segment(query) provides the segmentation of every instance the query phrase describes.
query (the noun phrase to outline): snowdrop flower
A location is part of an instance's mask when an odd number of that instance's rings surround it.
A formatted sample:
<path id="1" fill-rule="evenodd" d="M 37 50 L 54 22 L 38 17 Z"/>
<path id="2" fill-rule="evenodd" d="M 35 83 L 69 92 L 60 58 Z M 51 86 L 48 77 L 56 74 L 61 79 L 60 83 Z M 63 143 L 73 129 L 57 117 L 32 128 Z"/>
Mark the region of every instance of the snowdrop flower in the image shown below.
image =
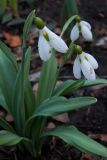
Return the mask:
<path id="1" fill-rule="evenodd" d="M 75 78 L 80 79 L 81 77 L 81 70 L 86 79 L 91 80 L 95 80 L 96 78 L 95 71 L 93 70 L 98 68 L 98 64 L 95 58 L 91 55 L 87 53 L 83 52 L 81 54 L 77 55 L 77 56 L 74 62 L 73 69 L 73 73 L 75 77 Z"/>
<path id="2" fill-rule="evenodd" d="M 77 22 L 74 26 L 71 31 L 70 37 L 72 41 L 76 41 L 79 37 L 80 32 L 81 33 L 83 37 L 86 41 L 92 41 L 93 35 L 92 37 L 91 26 L 88 22 L 84 21 L 79 21 L 81 22 Z"/>
<path id="3" fill-rule="evenodd" d="M 39 40 L 38 43 L 38 47 L 40 58 L 45 61 L 46 61 L 51 57 L 51 53 L 52 49 L 54 49 L 59 52 L 64 53 L 66 53 L 68 49 L 67 45 L 66 44 L 63 39 L 50 30 L 45 26 L 44 28 L 40 30 Z"/>

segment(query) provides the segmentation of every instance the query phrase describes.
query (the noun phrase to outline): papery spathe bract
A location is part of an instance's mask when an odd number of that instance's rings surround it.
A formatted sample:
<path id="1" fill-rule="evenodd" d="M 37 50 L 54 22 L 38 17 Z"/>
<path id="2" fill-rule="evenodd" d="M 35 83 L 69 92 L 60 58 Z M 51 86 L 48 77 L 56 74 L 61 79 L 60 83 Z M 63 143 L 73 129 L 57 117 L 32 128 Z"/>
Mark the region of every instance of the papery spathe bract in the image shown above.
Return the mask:
<path id="1" fill-rule="evenodd" d="M 73 69 L 73 71 L 75 78 L 80 79 L 81 77 L 81 70 L 83 74 L 86 79 L 91 80 L 95 80 L 96 78 L 95 71 L 93 70 L 98 68 L 98 64 L 95 58 L 91 55 L 87 53 L 83 52 L 81 53 L 83 54 L 77 55 L 77 56 L 74 62 Z"/>
<path id="2" fill-rule="evenodd" d="M 41 59 L 45 61 L 46 61 L 50 58 L 51 54 L 51 50 L 54 49 L 59 52 L 64 53 L 66 53 L 68 49 L 67 45 L 66 44 L 63 39 L 59 36 L 55 34 L 55 33 L 50 30 L 45 26 L 41 31 L 40 29 L 40 34 L 38 44 L 39 54 Z"/>
<path id="3" fill-rule="evenodd" d="M 79 33 L 81 33 L 83 37 L 86 41 L 92 41 L 93 38 L 91 30 L 91 26 L 88 22 L 84 21 L 79 21 L 81 22 L 77 22 L 74 26 L 71 31 L 70 37 L 72 41 L 76 41 L 79 37 Z"/>

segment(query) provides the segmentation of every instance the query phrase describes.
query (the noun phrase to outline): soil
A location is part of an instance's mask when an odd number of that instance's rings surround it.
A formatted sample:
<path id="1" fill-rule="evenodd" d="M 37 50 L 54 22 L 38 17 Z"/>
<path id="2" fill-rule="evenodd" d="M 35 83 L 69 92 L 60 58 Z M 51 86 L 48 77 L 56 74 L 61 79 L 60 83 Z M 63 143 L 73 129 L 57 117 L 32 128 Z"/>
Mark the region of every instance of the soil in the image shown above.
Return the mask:
<path id="1" fill-rule="evenodd" d="M 70 113 L 69 114 L 70 124 L 74 125 L 79 129 L 90 136 L 94 135 L 94 138 L 102 143 L 107 146 L 107 138 L 102 140 L 101 135 L 106 135 L 107 133 L 107 87 L 105 86 L 100 86 L 102 87 L 97 88 L 99 87 L 89 88 L 84 90 L 80 90 L 69 96 L 79 96 L 88 95 L 94 96 L 98 98 L 98 102 L 94 105 L 86 108 L 77 110 Z M 99 68 L 97 72 L 97 75 L 101 77 L 101 76 L 107 78 L 107 43 L 102 44 L 104 45 L 98 46 L 96 45 L 97 41 L 105 36 L 107 36 L 107 1 L 105 0 L 89 0 L 87 4 L 87 0 L 77 0 L 80 15 L 86 20 L 92 24 L 93 29 L 95 37 L 95 39 L 93 43 L 92 44 L 88 43 L 86 43 L 81 40 L 79 42 L 83 46 L 85 51 L 91 52 L 95 56 L 99 63 Z M 42 154 L 43 155 L 37 159 L 42 160 L 107 160 L 107 158 L 102 158 L 98 156 L 92 156 L 85 154 L 84 154 L 76 149 L 67 145 L 63 142 L 56 138 L 53 142 L 52 138 L 47 141 L 47 142 L 43 148 Z M 50 0 L 42 1 L 35 0 L 37 14 L 42 16 L 45 20 L 46 18 L 47 23 L 51 23 L 55 25 L 55 27 L 60 27 L 59 21 L 60 17 L 59 12 L 60 14 L 64 3 L 61 2 L 65 0 L 56 0 L 58 1 Z M 31 160 L 31 158 L 26 154 L 28 153 L 23 154 L 19 153 L 17 149 L 13 147 L 14 148 L 0 148 L 0 160 L 22 160 L 26 158 L 26 160 Z M 72 76 L 72 63 L 65 65 L 61 74 L 61 77 Z M 99 135 L 101 136 L 96 136 Z"/>

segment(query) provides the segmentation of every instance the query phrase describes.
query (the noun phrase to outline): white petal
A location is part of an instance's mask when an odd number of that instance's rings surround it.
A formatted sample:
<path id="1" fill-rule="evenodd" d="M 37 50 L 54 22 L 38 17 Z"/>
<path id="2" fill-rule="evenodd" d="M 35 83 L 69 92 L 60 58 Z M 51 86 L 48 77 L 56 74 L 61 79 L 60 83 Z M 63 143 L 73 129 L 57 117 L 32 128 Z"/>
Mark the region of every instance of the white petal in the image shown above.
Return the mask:
<path id="1" fill-rule="evenodd" d="M 95 58 L 91 55 L 87 53 L 85 53 L 86 56 L 89 62 L 95 70 L 96 69 L 98 68 L 98 64 Z"/>
<path id="2" fill-rule="evenodd" d="M 81 31 L 82 35 L 86 41 L 92 41 L 92 37 L 93 38 L 91 30 L 86 26 L 85 25 L 81 25 Z"/>
<path id="3" fill-rule="evenodd" d="M 84 25 L 87 26 L 91 31 L 91 25 L 89 23 L 85 21 L 81 21 L 80 24 L 80 25 Z"/>
<path id="4" fill-rule="evenodd" d="M 82 71 L 84 76 L 85 76 L 86 79 L 91 80 L 95 80 L 96 78 L 96 76 L 93 68 L 89 62 L 85 59 L 81 58 L 81 65 L 80 63 Z"/>
<path id="5" fill-rule="evenodd" d="M 75 78 L 80 79 L 81 77 L 81 68 L 80 64 L 79 59 L 77 56 L 76 58 L 73 65 L 73 73 Z"/>
<path id="6" fill-rule="evenodd" d="M 68 49 L 68 48 L 65 42 L 64 41 L 61 37 L 57 35 L 53 32 L 47 28 L 46 29 L 46 30 L 48 34 L 49 38 L 49 42 L 52 48 L 53 48 L 57 51 L 62 53 L 66 53 Z"/>
<path id="7" fill-rule="evenodd" d="M 77 22 L 72 29 L 71 32 L 70 37 L 72 41 L 76 41 L 79 37 L 79 30 Z"/>
<path id="8" fill-rule="evenodd" d="M 39 37 L 38 46 L 39 54 L 41 59 L 45 61 L 47 61 L 51 56 L 51 49 L 52 49 L 50 45 L 49 46 L 49 42 L 45 40 L 45 39 L 41 34 Z"/>

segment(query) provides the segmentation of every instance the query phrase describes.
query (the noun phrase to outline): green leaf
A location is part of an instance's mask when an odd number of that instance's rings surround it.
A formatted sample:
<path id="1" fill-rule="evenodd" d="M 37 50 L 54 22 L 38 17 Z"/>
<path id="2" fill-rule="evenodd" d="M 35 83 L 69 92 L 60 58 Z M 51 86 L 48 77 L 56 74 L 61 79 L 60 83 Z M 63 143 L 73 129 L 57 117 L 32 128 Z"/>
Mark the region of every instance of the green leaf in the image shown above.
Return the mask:
<path id="1" fill-rule="evenodd" d="M 11 132 L 15 133 L 15 131 L 11 125 L 6 121 L 4 119 L 0 118 L 0 126 L 4 129 Z"/>
<path id="2" fill-rule="evenodd" d="M 26 110 L 24 102 L 24 93 L 26 86 L 27 88 L 26 84 L 28 80 L 28 77 L 30 64 L 31 48 L 29 47 L 26 52 L 24 56 L 23 54 L 22 63 L 20 69 L 18 73 L 16 81 L 14 90 L 13 95 L 13 106 L 12 104 L 13 110 L 14 118 L 16 126 L 21 133 L 21 131 L 22 130 L 25 120 L 25 110 Z"/>
<path id="3" fill-rule="evenodd" d="M 57 88 L 54 92 L 53 95 L 57 96 L 62 95 L 66 95 L 73 92 L 78 89 L 82 87 L 84 84 L 85 80 L 75 80 L 77 81 L 72 80 L 68 80 L 63 83 L 58 87 Z"/>
<path id="4" fill-rule="evenodd" d="M 62 25 L 66 23 L 67 19 L 69 19 L 71 16 L 71 20 L 74 15 L 78 15 L 78 10 L 76 2 L 76 0 L 65 0 L 65 4 L 64 4 L 61 16 L 61 19 Z M 73 22 L 72 19 L 71 21 Z M 68 23 L 69 25 L 69 20 Z M 72 24 L 73 24 L 73 23 L 72 22 Z M 72 26 L 72 25 L 71 24 L 71 26 Z M 65 28 L 66 28 L 66 27 L 65 26 Z M 67 26 L 67 28 L 68 28 L 68 27 Z"/>
<path id="5" fill-rule="evenodd" d="M 35 108 L 34 109 L 35 105 L 35 96 L 32 90 L 32 88 L 28 78 L 29 74 L 30 67 L 31 53 L 31 48 L 29 48 L 26 53 L 25 55 L 25 59 L 24 74 L 24 91 L 25 97 L 24 95 L 25 99 L 24 97 L 26 109 L 26 117 L 27 119 L 30 115 L 31 117 L 31 115 Z"/>
<path id="6" fill-rule="evenodd" d="M 67 60 L 71 59 L 71 58 L 75 52 L 75 45 L 72 41 L 69 46 L 69 48 L 66 54 L 64 55 L 65 59 L 64 61 L 66 62 Z"/>
<path id="7" fill-rule="evenodd" d="M 6 9 L 7 4 L 7 0 L 1 0 L 0 3 L 0 9 L 3 11 L 1 12 L 3 15 Z"/>
<path id="8" fill-rule="evenodd" d="M 57 74 L 57 64 L 54 52 L 54 50 L 52 50 L 52 54 L 49 60 L 43 63 L 42 67 L 41 74 L 39 82 L 39 85 L 37 93 L 36 105 L 35 108 L 39 107 L 40 104 L 45 100 L 50 97 L 51 97 L 53 91 L 55 86 Z M 32 128 L 31 125 L 32 127 L 32 121 L 29 126 L 30 130 L 28 130 L 27 129 L 27 134 L 29 134 L 29 131 L 31 132 L 33 138 L 32 138 L 34 142 L 36 141 L 37 143 L 36 146 L 38 146 L 39 142 L 37 142 L 38 141 L 39 141 L 40 134 L 43 128 L 44 128 L 44 124 L 46 120 L 43 116 L 43 118 L 39 117 L 35 122 L 35 125 L 34 123 Z M 38 140 L 37 140 L 36 136 L 37 138 L 38 136 Z M 35 129 L 36 126 L 36 131 Z M 24 133 L 26 132 L 25 130 Z"/>
<path id="9" fill-rule="evenodd" d="M 53 116 L 58 115 L 65 112 L 75 110 L 73 109 L 77 109 L 81 107 L 82 107 L 95 103 L 97 101 L 96 98 L 90 97 L 81 97 L 77 98 L 67 99 L 63 97 L 54 97 L 52 98 L 51 98 L 45 101 L 37 108 L 33 114 L 28 120 L 25 126 L 26 126 L 25 129 L 24 133 L 25 132 L 29 131 L 30 126 L 32 122 L 36 117 L 45 116 L 45 117 L 49 116 Z"/>
<path id="10" fill-rule="evenodd" d="M 74 21 L 77 16 L 77 15 L 70 17 L 66 22 L 63 27 L 62 30 L 60 37 L 61 36 L 62 37 L 67 29 L 68 29 L 69 25 Z"/>
<path id="11" fill-rule="evenodd" d="M 33 21 L 33 19 L 35 15 L 35 10 L 33 10 L 28 16 L 25 22 L 23 30 L 23 47 L 27 46 L 26 45 L 26 42 L 28 34 L 30 31 L 31 26 Z"/>
<path id="12" fill-rule="evenodd" d="M 12 107 L 12 112 L 14 119 L 15 125 L 19 133 L 20 132 L 21 134 L 21 130 L 23 126 L 25 119 L 25 115 L 24 100 L 24 81 L 23 77 L 24 73 L 23 68 L 21 67 L 17 75 L 17 76 L 14 89 L 13 92 L 13 97 L 12 95 L 13 100 Z"/>
<path id="13" fill-rule="evenodd" d="M 56 59 L 54 54 L 54 50 L 53 52 L 50 59 L 48 61 L 44 62 L 42 66 L 41 75 L 40 77 L 38 90 L 37 95 L 37 105 L 40 105 L 41 101 L 42 103 L 43 101 L 51 96 L 54 88 L 55 86 L 56 78 L 57 68 L 57 64 Z"/>
<path id="14" fill-rule="evenodd" d="M 78 89 L 86 87 L 95 86 L 93 85 L 107 84 L 107 80 L 105 79 L 97 79 L 93 81 L 87 80 L 68 80 L 64 82 L 59 86 L 57 87 L 53 94 L 54 95 L 56 96 L 61 95 L 66 95 L 73 92 Z"/>
<path id="15" fill-rule="evenodd" d="M 71 110 L 77 109 L 81 107 L 82 107 L 95 103 L 97 101 L 96 98 L 90 97 L 83 97 L 75 98 L 67 99 L 63 97 L 52 97 L 54 98 L 49 98 L 51 99 L 47 100 L 40 105 L 39 108 L 37 108 L 32 117 L 33 119 L 36 116 L 51 116 L 60 114 L 68 111 L 73 111 Z"/>
<path id="16" fill-rule="evenodd" d="M 0 132 L 0 146 L 10 146 L 15 145 L 19 143 L 24 140 L 25 141 L 30 141 L 26 138 L 24 138 L 17 135 L 8 131 L 3 130 L 1 131 Z"/>
<path id="17" fill-rule="evenodd" d="M 17 71 L 18 67 L 16 59 L 10 49 L 11 48 L 8 48 L 6 44 L 1 41 L 0 42 L 0 48 L 2 51 L 8 58 L 11 62 L 12 64 L 13 62 L 13 64 Z"/>
<path id="18" fill-rule="evenodd" d="M 8 106 L 9 108 L 8 109 L 10 112 L 10 114 L 12 110 L 11 109 L 12 99 L 12 95 L 11 95 L 13 91 L 14 86 L 16 78 L 17 72 L 14 64 L 12 63 L 13 61 L 9 58 L 8 57 L 6 53 L 4 55 L 4 51 L 3 53 L 1 49 L 0 52 L 0 87 L 2 95 L 3 95 L 2 98 L 3 101 L 2 102 L 5 100 L 6 103 L 5 103 L 4 106 L 2 107 L 6 107 Z M 6 104 L 8 105 L 6 105 L 5 105 L 5 104 Z"/>
<path id="19" fill-rule="evenodd" d="M 78 14 L 78 10 L 76 2 L 76 0 L 66 0 L 65 3 L 65 7 L 66 13 L 64 13 L 68 15 L 66 15 L 67 17 L 68 18 L 76 14 Z"/>
<path id="20" fill-rule="evenodd" d="M 84 134 L 82 133 L 73 126 L 66 127 L 62 126 L 64 127 L 59 127 L 54 129 L 54 130 L 46 132 L 43 136 L 56 136 L 60 138 L 68 144 L 77 148 L 83 152 L 94 154 L 96 154 L 102 156 L 107 157 L 107 148 L 90 138 Z"/>
<path id="21" fill-rule="evenodd" d="M 5 110 L 9 112 L 8 107 L 6 103 L 6 101 L 1 89 L 0 90 L 0 106 L 2 106 Z"/>
<path id="22" fill-rule="evenodd" d="M 31 85 L 29 81 L 26 81 L 25 93 L 24 91 L 25 95 L 25 100 L 26 112 L 26 116 L 27 118 L 32 115 L 32 112 L 33 114 L 35 107 L 34 109 L 35 105 L 36 102 L 35 101 L 35 96 L 32 90 L 32 89 Z"/>
<path id="23" fill-rule="evenodd" d="M 13 16 L 12 18 L 12 13 L 11 13 L 8 11 L 4 13 L 6 14 L 3 15 L 2 21 L 2 24 L 6 23 L 12 20 Z"/>
<path id="24" fill-rule="evenodd" d="M 87 87 L 97 85 L 103 84 L 107 84 L 107 80 L 105 79 L 97 79 L 93 81 L 85 80 L 85 84 L 84 82 L 83 87 Z"/>
<path id="25" fill-rule="evenodd" d="M 17 12 L 18 10 L 18 0 L 9 0 L 9 3 L 11 8 L 13 12 Z"/>
<path id="26" fill-rule="evenodd" d="M 0 146 L 11 146 L 16 145 L 22 142 L 28 151 L 34 156 L 35 155 L 35 151 L 31 141 L 27 138 L 23 137 L 20 137 L 20 136 L 16 134 L 5 130 L 1 130 L 0 133 Z"/>
<path id="27" fill-rule="evenodd" d="M 25 19 L 19 17 L 15 17 L 17 18 L 11 20 L 7 25 L 8 26 L 15 26 L 19 25 L 24 24 L 25 20 Z"/>
<path id="28" fill-rule="evenodd" d="M 31 53 L 31 47 L 29 47 L 26 52 L 25 55 L 24 60 L 23 64 L 24 62 L 24 84 L 26 87 L 26 84 L 28 80 L 30 67 Z"/>

